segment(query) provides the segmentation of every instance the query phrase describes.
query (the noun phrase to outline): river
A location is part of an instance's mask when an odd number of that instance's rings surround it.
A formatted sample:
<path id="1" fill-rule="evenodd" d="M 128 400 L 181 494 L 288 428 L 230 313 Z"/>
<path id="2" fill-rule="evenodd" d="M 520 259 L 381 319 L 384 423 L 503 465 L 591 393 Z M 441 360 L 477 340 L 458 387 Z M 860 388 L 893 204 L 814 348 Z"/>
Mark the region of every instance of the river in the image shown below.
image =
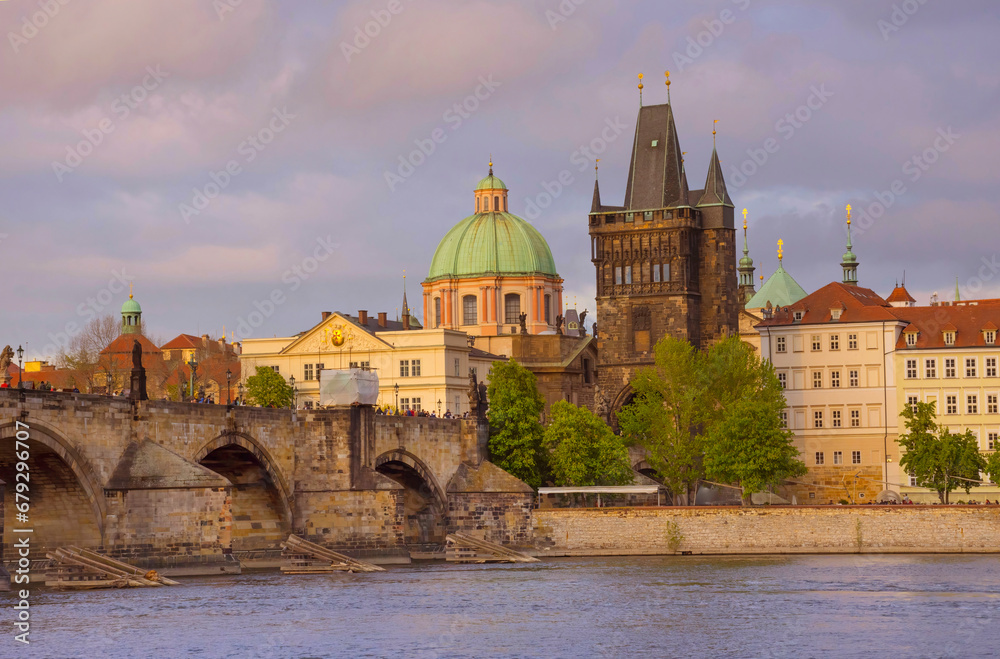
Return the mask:
<path id="1" fill-rule="evenodd" d="M 1 594 L 0 657 L 124 659 L 190 657 L 212 658 L 395 657 L 873 657 L 997 657 L 1000 649 L 1000 561 L 992 555 L 841 555 L 835 556 L 701 557 L 607 557 L 550 559 L 538 564 L 460 566 L 437 563 L 396 566 L 377 574 L 284 576 L 275 572 L 184 579 L 182 587 L 61 593 L 39 589 L 32 594 L 30 648 L 13 642 L 13 594 Z"/>

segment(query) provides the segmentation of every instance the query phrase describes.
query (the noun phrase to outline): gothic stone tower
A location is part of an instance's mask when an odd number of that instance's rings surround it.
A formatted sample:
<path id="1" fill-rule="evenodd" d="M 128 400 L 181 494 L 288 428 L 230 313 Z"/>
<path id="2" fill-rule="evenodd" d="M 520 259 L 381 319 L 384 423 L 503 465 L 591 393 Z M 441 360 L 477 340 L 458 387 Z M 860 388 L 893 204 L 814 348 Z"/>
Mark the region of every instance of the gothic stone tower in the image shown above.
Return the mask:
<path id="1" fill-rule="evenodd" d="M 602 205 L 597 182 L 588 221 L 597 283 L 599 378 L 600 390 L 613 412 L 626 403 L 631 392 L 629 381 L 638 368 L 654 363 L 653 347 L 665 334 L 685 339 L 700 349 L 738 330 L 739 297 L 736 272 L 734 207 L 726 189 L 719 160 L 714 146 L 704 190 L 689 190 L 670 104 L 641 107 L 638 117 L 623 207 Z"/>

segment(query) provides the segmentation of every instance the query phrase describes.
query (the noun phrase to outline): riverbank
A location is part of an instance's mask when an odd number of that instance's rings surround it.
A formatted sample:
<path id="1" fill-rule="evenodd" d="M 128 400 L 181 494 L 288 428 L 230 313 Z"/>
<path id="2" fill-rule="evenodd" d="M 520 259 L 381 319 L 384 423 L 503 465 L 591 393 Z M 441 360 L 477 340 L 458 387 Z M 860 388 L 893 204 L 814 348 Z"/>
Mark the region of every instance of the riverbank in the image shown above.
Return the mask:
<path id="1" fill-rule="evenodd" d="M 891 506 L 840 506 L 688 507 L 565 509 L 535 510 L 533 516 L 536 556 L 592 556 L 686 554 L 736 554 L 937 553 L 1000 553 L 1000 506 Z"/>

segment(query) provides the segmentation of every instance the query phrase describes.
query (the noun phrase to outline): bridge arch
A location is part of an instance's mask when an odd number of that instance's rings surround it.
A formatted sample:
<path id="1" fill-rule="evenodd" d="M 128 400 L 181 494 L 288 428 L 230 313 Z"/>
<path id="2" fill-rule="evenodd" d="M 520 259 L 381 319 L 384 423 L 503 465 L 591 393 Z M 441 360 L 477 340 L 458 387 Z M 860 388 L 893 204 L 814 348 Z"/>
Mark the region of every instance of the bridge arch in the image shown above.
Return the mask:
<path id="1" fill-rule="evenodd" d="M 420 459 L 411 453 L 401 448 L 385 451 L 375 459 L 375 470 L 403 486 L 402 498 L 404 523 L 403 532 L 404 542 L 409 546 L 439 546 L 444 544 L 448 526 L 447 513 L 448 509 L 446 493 L 429 467 Z"/>
<path id="2" fill-rule="evenodd" d="M 251 436 L 244 433 L 227 431 L 207 442 L 194 455 L 193 460 L 234 481 L 234 515 L 240 515 L 235 497 L 241 487 L 254 484 L 245 478 L 247 469 L 259 467 L 258 476 L 262 470 L 273 489 L 278 510 L 280 534 L 285 535 L 293 528 L 294 518 L 294 494 L 271 453 Z M 236 546 L 236 536 L 234 532 L 234 549 Z M 250 479 L 255 482 L 261 479 Z M 237 526 L 239 521 L 234 519 Z"/>
<path id="3" fill-rule="evenodd" d="M 47 465 L 41 469 L 39 463 L 45 454 L 57 456 L 67 472 L 64 484 L 71 479 L 75 481 L 85 502 L 85 508 L 91 509 L 96 529 L 96 542 L 103 545 L 107 511 L 102 482 L 89 462 L 71 441 L 57 429 L 36 419 L 28 419 L 29 448 L 32 442 L 44 446 L 44 452 L 41 456 L 35 449 L 29 449 L 34 467 L 29 472 L 29 477 L 34 476 L 33 482 L 29 481 L 29 495 L 40 492 L 41 478 L 53 480 L 63 477 L 59 464 Z M 14 469 L 15 438 L 18 430 L 14 419 L 0 423 L 0 464 L 10 461 L 9 468 Z M 3 478 L 7 481 L 8 510 L 12 509 L 15 499 L 16 477 Z M 61 544 L 67 541 L 92 545 L 84 537 L 64 538 L 60 535 L 56 540 Z M 15 517 L 11 514 L 6 528 L 13 528 Z M 36 515 L 35 527 L 45 523 Z M 45 507 L 39 506 L 36 513 L 45 514 Z M 58 514 L 53 505 L 53 513 Z"/>

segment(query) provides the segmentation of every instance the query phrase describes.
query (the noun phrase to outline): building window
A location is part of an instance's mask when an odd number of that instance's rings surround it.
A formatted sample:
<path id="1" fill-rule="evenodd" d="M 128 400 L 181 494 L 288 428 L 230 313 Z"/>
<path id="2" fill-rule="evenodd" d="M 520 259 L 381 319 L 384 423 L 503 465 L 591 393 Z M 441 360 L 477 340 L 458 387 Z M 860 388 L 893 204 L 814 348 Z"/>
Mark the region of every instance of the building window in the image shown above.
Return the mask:
<path id="1" fill-rule="evenodd" d="M 822 388 L 823 382 L 823 375 L 821 371 L 813 372 L 813 388 Z"/>
<path id="2" fill-rule="evenodd" d="M 859 387 L 859 370 L 849 370 L 849 387 Z"/>
<path id="3" fill-rule="evenodd" d="M 843 455 L 842 451 L 833 451 L 833 464 L 838 465 L 843 464 Z"/>
<path id="4" fill-rule="evenodd" d="M 793 317 L 796 322 L 801 321 L 803 316 L 803 312 L 801 311 L 796 311 L 793 313 Z"/>
<path id="5" fill-rule="evenodd" d="M 848 334 L 848 349 L 854 350 L 858 348 L 858 334 Z"/>
<path id="6" fill-rule="evenodd" d="M 671 279 L 671 268 L 669 263 L 665 263 L 662 265 L 663 275 L 662 277 L 664 282 L 669 282 Z"/>
<path id="7" fill-rule="evenodd" d="M 820 451 L 815 452 L 815 465 L 823 465 L 825 461 L 824 457 L 824 453 Z"/>
<path id="8" fill-rule="evenodd" d="M 821 351 L 821 339 L 820 335 L 813 335 L 811 343 L 812 351 Z"/>
<path id="9" fill-rule="evenodd" d="M 973 378 L 977 377 L 977 362 L 976 358 L 965 358 L 965 377 L 969 378 Z"/>
<path id="10" fill-rule="evenodd" d="M 409 410 L 409 405 L 410 401 L 409 397 L 399 398 L 399 403 L 401 411 L 405 411 Z"/>
<path id="11" fill-rule="evenodd" d="M 952 358 L 946 358 L 944 361 L 944 378 L 956 378 L 956 359 Z"/>
<path id="12" fill-rule="evenodd" d="M 421 360 L 417 359 L 411 360 L 411 372 L 413 377 L 419 377 L 421 374 Z"/>
<path id="13" fill-rule="evenodd" d="M 996 337 L 996 330 L 988 330 L 984 332 L 984 340 L 987 345 L 994 345 Z"/>
<path id="14" fill-rule="evenodd" d="M 655 263 L 651 265 L 652 271 L 652 279 L 655 284 L 661 281 L 660 265 Z"/>
<path id="15" fill-rule="evenodd" d="M 460 358 L 454 358 L 454 373 L 455 377 L 461 377 Z"/>
<path id="16" fill-rule="evenodd" d="M 949 346 L 954 345 L 955 341 L 955 332 L 947 331 L 949 332 L 944 332 L 944 343 Z"/>
<path id="17" fill-rule="evenodd" d="M 917 332 L 910 332 L 906 334 L 906 345 L 911 347 L 916 345 L 917 341 Z"/>
<path id="18" fill-rule="evenodd" d="M 780 428 L 788 428 L 788 415 L 787 411 L 782 411 L 780 414 Z"/>
<path id="19" fill-rule="evenodd" d="M 925 378 L 931 379 L 936 378 L 936 361 L 935 357 L 930 359 L 925 359 Z"/>
<path id="20" fill-rule="evenodd" d="M 309 381 L 313 380 L 313 364 L 304 364 L 304 380 Z"/>
<path id="21" fill-rule="evenodd" d="M 986 398 L 987 400 L 987 414 L 998 414 L 998 394 L 987 394 Z"/>
<path id="22" fill-rule="evenodd" d="M 996 432 L 987 432 L 987 446 L 988 450 L 996 450 L 997 446 L 1000 441 L 1000 433 Z"/>
<path id="23" fill-rule="evenodd" d="M 421 411 L 421 398 L 417 397 L 411 399 L 410 404 L 413 411 L 417 412 Z"/>
<path id="24" fill-rule="evenodd" d="M 831 371 L 831 388 L 840 388 L 841 385 L 840 372 L 839 370 L 835 371 Z"/>
<path id="25" fill-rule="evenodd" d="M 907 397 L 907 404 L 915 415 L 917 412 L 917 404 L 919 401 L 919 397 L 912 395 Z"/>
<path id="26" fill-rule="evenodd" d="M 463 325 L 473 325 L 477 324 L 477 297 L 474 295 L 467 295 L 463 297 Z"/>
<path id="27" fill-rule="evenodd" d="M 399 367 L 399 373 L 400 377 L 409 377 L 410 373 L 410 364 L 409 360 L 400 360 Z"/>
<path id="28" fill-rule="evenodd" d="M 782 390 L 787 389 L 787 374 L 783 372 L 779 372 L 777 375 L 779 383 Z"/>
<path id="29" fill-rule="evenodd" d="M 906 379 L 917 379 L 917 359 L 906 359 Z"/>
<path id="30" fill-rule="evenodd" d="M 776 338 L 776 353 L 786 353 L 786 337 L 781 336 Z"/>
<path id="31" fill-rule="evenodd" d="M 946 395 L 946 414 L 952 415 L 957 413 L 957 395 Z"/>
<path id="32" fill-rule="evenodd" d="M 860 427 L 860 410 L 850 410 L 851 427 Z"/>
<path id="33" fill-rule="evenodd" d="M 615 272 L 615 285 L 622 285 L 622 270 L 621 266 L 616 266 L 614 270 Z"/>
<path id="34" fill-rule="evenodd" d="M 441 299 L 437 296 L 434 300 L 434 317 L 435 327 L 439 327 L 441 324 Z"/>
<path id="35" fill-rule="evenodd" d="M 625 267 L 625 284 L 632 284 L 632 267 L 633 266 L 629 265 Z"/>
<path id="36" fill-rule="evenodd" d="M 985 377 L 997 377 L 997 357 L 986 357 L 985 360 Z"/>
<path id="37" fill-rule="evenodd" d="M 852 464 L 861 464 L 861 451 L 856 450 L 852 452 Z"/>
<path id="38" fill-rule="evenodd" d="M 275 365 L 270 367 L 271 368 L 273 372 L 278 373 L 280 372 L 280 367 Z"/>
<path id="39" fill-rule="evenodd" d="M 909 486 L 912 487 L 917 487 L 918 485 L 916 476 L 912 473 L 908 473 L 909 481 Z"/>
<path id="40" fill-rule="evenodd" d="M 814 411 L 814 428 L 823 428 L 823 411 Z"/>
<path id="41" fill-rule="evenodd" d="M 839 334 L 835 334 L 830 336 L 830 350 L 835 351 L 839 350 Z"/>
<path id="42" fill-rule="evenodd" d="M 350 362 L 350 368 L 355 369 L 370 370 L 370 361 L 362 361 L 360 362 Z M 317 379 L 319 379 L 318 374 L 317 370 Z"/>
<path id="43" fill-rule="evenodd" d="M 978 413 L 978 394 L 968 394 L 967 397 L 967 414 L 973 415 Z"/>
<path id="44" fill-rule="evenodd" d="M 507 294 L 504 296 L 505 308 L 505 324 L 518 324 L 520 320 L 520 315 L 521 311 L 520 306 L 520 295 L 516 294 Z"/>
<path id="45" fill-rule="evenodd" d="M 544 296 L 544 316 L 546 324 L 552 325 L 551 305 L 551 301 L 552 297 L 549 293 Z"/>
<path id="46" fill-rule="evenodd" d="M 836 428 L 840 428 L 842 425 L 842 414 L 840 410 L 832 410 L 832 427 Z"/>

